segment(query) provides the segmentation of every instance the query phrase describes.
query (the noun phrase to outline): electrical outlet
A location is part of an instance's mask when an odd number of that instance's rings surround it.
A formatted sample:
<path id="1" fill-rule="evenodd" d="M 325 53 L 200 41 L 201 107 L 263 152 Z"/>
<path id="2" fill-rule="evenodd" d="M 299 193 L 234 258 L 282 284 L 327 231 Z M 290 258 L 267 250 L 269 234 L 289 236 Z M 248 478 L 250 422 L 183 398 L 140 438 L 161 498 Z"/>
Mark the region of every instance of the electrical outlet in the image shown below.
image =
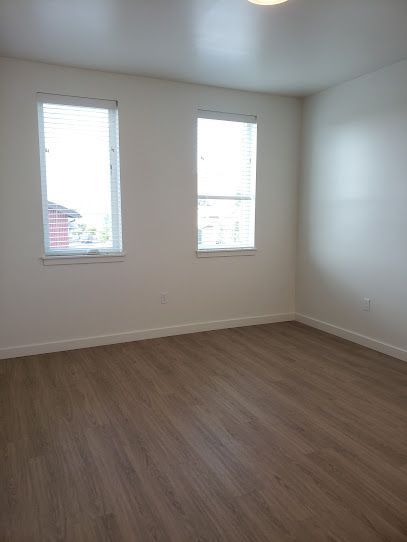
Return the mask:
<path id="1" fill-rule="evenodd" d="M 167 304 L 168 302 L 168 294 L 166 293 L 162 293 L 160 294 L 161 304 Z"/>
<path id="2" fill-rule="evenodd" d="M 371 299 L 366 297 L 362 299 L 362 310 L 366 312 L 370 312 L 371 310 Z"/>

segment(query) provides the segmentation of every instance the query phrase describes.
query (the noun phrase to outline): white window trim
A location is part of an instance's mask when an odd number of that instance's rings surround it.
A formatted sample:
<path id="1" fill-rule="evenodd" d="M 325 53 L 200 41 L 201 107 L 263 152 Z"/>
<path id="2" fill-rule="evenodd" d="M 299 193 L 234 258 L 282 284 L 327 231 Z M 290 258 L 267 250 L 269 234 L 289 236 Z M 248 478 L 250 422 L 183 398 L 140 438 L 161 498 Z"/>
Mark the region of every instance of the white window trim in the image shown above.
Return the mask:
<path id="1" fill-rule="evenodd" d="M 118 151 L 119 147 L 119 131 L 118 104 L 117 100 L 110 100 L 42 93 L 38 92 L 37 97 L 38 126 L 39 142 L 43 222 L 43 239 L 45 254 L 40 258 L 44 265 L 65 265 L 79 263 L 103 263 L 123 261 L 125 255 L 122 250 L 123 245 L 122 234 L 122 220 L 120 170 Z M 45 159 L 45 145 L 43 107 L 43 103 L 47 103 L 76 106 L 102 108 L 109 110 L 111 148 L 111 196 L 112 216 L 114 216 L 113 210 L 118 209 L 117 220 L 112 220 L 112 233 L 113 239 L 117 239 L 117 245 L 110 250 L 94 251 L 89 252 L 85 249 L 74 249 L 70 252 L 50 249 L 49 244 L 48 217 L 48 204 Z"/>
<path id="2" fill-rule="evenodd" d="M 90 254 L 86 254 L 80 255 L 76 253 L 59 255 L 42 255 L 41 260 L 44 266 L 66 265 L 79 264 L 104 263 L 124 262 L 126 254 L 122 252 L 123 253 L 112 253 Z"/>
<path id="3" fill-rule="evenodd" d="M 198 108 L 195 120 L 196 127 L 199 118 L 239 122 L 259 124 L 257 115 L 253 115 L 215 111 L 203 108 Z M 213 248 L 199 249 L 197 247 L 195 253 L 198 258 L 234 257 L 239 256 L 254 256 L 257 252 L 256 246 L 252 247 L 224 248 L 221 249 Z M 196 162 L 196 186 L 197 190 L 196 195 L 196 235 L 198 231 L 198 200 L 203 199 L 234 200 L 240 200 L 251 201 L 254 199 L 250 196 L 211 196 L 203 195 L 198 193 L 198 165 Z M 254 197 L 255 205 L 255 223 L 254 228 L 256 241 L 256 223 L 257 219 L 256 196 Z M 196 150 L 198 143 L 198 135 L 196 129 Z M 256 161 L 257 159 L 257 148 L 256 150 Z M 198 153 L 196 152 L 196 161 Z M 257 171 L 257 163 L 256 168 Z"/>
<path id="4" fill-rule="evenodd" d="M 250 256 L 254 256 L 257 252 L 257 248 L 241 248 L 235 249 L 214 249 L 196 250 L 196 256 L 199 258 L 208 258 L 227 257 Z"/>

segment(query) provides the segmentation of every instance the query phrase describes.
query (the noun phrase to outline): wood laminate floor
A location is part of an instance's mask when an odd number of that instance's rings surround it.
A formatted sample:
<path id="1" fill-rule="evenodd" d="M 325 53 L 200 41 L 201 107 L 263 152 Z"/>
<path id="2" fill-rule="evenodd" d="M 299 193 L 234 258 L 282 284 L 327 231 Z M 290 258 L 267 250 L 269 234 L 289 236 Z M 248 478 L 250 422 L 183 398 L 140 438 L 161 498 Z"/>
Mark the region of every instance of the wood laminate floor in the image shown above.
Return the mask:
<path id="1" fill-rule="evenodd" d="M 1 437 L 0 540 L 39 542 L 66 540 L 75 542 L 224 541 L 310 542 L 329 541 L 360 542 L 407 541 L 407 364 L 294 322 L 203 333 L 17 359 L 0 362 Z"/>

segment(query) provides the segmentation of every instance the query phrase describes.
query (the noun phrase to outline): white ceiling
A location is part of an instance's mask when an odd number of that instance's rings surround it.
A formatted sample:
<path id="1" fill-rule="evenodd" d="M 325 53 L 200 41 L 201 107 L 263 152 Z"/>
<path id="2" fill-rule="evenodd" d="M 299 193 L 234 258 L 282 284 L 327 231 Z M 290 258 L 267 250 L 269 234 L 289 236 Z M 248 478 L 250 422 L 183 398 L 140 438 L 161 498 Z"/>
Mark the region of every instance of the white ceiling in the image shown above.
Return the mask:
<path id="1" fill-rule="evenodd" d="M 256 6 L 244 0 L 0 0 L 0 55 L 110 71 L 145 75 L 243 89 L 299 95 L 306 95 L 360 75 L 407 57 L 407 0 L 292 0 L 276 6 Z"/>

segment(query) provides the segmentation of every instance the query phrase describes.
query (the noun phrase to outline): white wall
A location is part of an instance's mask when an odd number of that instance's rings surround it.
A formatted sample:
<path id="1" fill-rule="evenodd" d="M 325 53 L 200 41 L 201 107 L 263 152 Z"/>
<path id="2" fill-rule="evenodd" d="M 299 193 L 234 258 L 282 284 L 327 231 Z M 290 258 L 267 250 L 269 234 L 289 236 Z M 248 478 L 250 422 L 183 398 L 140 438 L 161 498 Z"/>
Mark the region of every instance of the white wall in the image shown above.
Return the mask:
<path id="1" fill-rule="evenodd" d="M 407 351 L 407 60 L 307 99 L 305 103 L 303 133 L 304 137 L 303 174 L 300 192 L 297 311 L 307 316 L 403 349 Z M 372 297 L 372 312 L 362 312 L 360 302 L 363 297 Z"/>
<path id="2" fill-rule="evenodd" d="M 143 78 L 52 66 L 38 63 L 0 59 L 0 181 L 0 357 L 88 344 L 75 339 L 131 332 L 127 339 L 137 335 L 132 332 L 191 323 L 258 317 L 257 322 L 272 320 L 274 315 L 294 313 L 297 169 L 301 102 L 293 99 Z M 44 267 L 39 259 L 43 251 L 40 183 L 36 109 L 37 91 L 119 100 L 124 248 L 128 257 L 121 263 Z M 198 259 L 195 255 L 196 140 L 195 115 L 198 107 L 222 111 L 259 115 L 258 148 L 257 255 L 248 257 Z M 169 292 L 169 305 L 160 305 L 160 292 Z M 38 343 L 47 343 L 40 347 L 18 348 Z M 54 341 L 63 341 L 64 345 L 47 345 Z M 89 343 L 105 342 L 101 339 Z"/>

